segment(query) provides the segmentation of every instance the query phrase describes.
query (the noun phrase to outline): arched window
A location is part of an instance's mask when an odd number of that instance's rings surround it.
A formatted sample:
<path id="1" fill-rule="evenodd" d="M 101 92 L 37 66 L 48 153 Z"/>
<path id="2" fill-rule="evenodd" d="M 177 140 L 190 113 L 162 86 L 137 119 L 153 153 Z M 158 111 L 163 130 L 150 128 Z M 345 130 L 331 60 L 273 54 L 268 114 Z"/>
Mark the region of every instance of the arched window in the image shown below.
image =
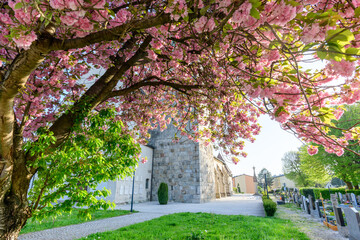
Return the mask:
<path id="1" fill-rule="evenodd" d="M 149 187 L 149 179 L 148 178 L 146 179 L 145 188 L 148 189 Z"/>

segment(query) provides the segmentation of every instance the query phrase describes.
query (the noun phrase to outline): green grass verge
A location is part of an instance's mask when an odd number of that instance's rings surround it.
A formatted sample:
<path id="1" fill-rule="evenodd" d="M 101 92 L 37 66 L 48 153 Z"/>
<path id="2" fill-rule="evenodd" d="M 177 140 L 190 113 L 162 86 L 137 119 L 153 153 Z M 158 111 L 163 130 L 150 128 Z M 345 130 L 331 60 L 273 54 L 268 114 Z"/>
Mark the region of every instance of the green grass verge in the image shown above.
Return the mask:
<path id="1" fill-rule="evenodd" d="M 298 230 L 291 221 L 272 217 L 261 217 L 234 215 L 220 215 L 205 213 L 178 213 L 165 216 L 155 219 L 121 228 L 117 230 L 102 233 L 98 233 L 90 235 L 81 239 L 87 240 L 92 239 L 110 240 L 121 239 L 139 239 L 143 240 L 154 239 L 158 240 L 161 239 L 173 240 L 178 239 L 226 239 L 257 240 L 309 240 L 309 238 Z"/>
<path id="2" fill-rule="evenodd" d="M 74 209 L 71 214 L 65 213 L 61 215 L 56 218 L 48 218 L 41 221 L 42 222 L 35 221 L 30 218 L 27 222 L 23 229 L 21 230 L 20 234 L 24 234 L 26 233 L 44 230 L 53 228 L 58 227 L 70 225 L 77 224 L 89 221 L 97 220 L 107 218 L 130 214 L 130 211 L 120 210 L 98 210 L 93 213 L 91 220 L 86 220 L 82 218 L 77 218 L 78 210 Z"/>
<path id="3" fill-rule="evenodd" d="M 301 207 L 298 207 L 296 204 L 292 203 L 287 203 L 283 205 L 280 206 L 282 206 L 289 209 L 294 210 L 301 210 Z"/>

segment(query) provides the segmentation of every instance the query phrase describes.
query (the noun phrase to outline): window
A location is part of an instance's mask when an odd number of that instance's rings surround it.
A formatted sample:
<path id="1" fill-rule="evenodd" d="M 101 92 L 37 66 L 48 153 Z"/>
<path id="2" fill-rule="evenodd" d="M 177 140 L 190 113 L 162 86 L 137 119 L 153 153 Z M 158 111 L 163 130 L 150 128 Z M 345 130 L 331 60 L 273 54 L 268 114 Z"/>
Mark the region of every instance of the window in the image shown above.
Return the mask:
<path id="1" fill-rule="evenodd" d="M 149 187 L 149 179 L 146 179 L 145 188 L 148 189 Z"/>

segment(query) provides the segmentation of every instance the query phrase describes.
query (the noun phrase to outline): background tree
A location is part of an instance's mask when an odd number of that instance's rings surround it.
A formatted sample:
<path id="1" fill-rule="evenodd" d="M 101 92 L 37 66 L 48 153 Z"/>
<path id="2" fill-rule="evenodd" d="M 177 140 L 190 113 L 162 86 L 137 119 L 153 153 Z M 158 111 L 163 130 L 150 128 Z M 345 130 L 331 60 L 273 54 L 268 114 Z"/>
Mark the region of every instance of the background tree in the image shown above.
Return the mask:
<path id="1" fill-rule="evenodd" d="M 299 156 L 299 152 L 294 151 L 290 151 L 285 153 L 282 159 L 283 167 L 283 171 L 286 177 L 291 180 L 295 182 L 296 186 L 300 187 L 304 187 L 313 186 L 314 184 L 304 172 L 301 168 L 300 158 Z"/>
<path id="2" fill-rule="evenodd" d="M 335 177 L 331 179 L 331 185 L 338 187 L 341 187 L 346 185 L 344 181 L 336 177 Z"/>
<path id="3" fill-rule="evenodd" d="M 351 106 L 346 106 L 346 110 L 342 116 L 338 121 L 334 121 L 336 128 L 332 129 L 328 134 L 334 138 L 338 137 L 339 141 L 344 141 L 348 140 L 348 147 L 341 156 L 333 153 L 331 149 L 326 149 L 322 146 L 318 146 L 319 151 L 318 155 L 310 156 L 305 153 L 305 149 L 302 149 L 301 160 L 302 169 L 314 177 L 334 175 L 344 181 L 349 189 L 355 188 L 358 189 L 360 181 L 359 175 L 360 171 L 360 161 L 357 153 L 360 152 L 360 148 L 358 140 L 351 140 L 353 134 L 349 133 L 343 134 L 342 130 L 358 124 L 360 117 L 359 111 L 360 107 L 359 103 Z"/>
<path id="4" fill-rule="evenodd" d="M 327 166 L 324 165 L 322 161 L 324 158 L 323 156 L 324 152 L 319 152 L 318 154 L 314 155 L 309 155 L 307 151 L 307 146 L 303 145 L 305 146 L 300 147 L 299 151 L 300 163 L 301 161 L 300 167 L 301 171 L 303 171 L 311 182 L 319 184 L 319 185 L 323 186 L 328 182 L 331 180 L 332 173 Z"/>
<path id="5" fill-rule="evenodd" d="M 267 185 L 270 189 L 273 184 L 274 180 L 272 176 L 271 172 L 270 172 L 265 168 L 264 168 L 259 172 L 258 177 L 258 185 L 262 187 L 260 188 L 264 188 L 265 187 L 264 183 L 265 185 L 265 175 L 266 173 L 266 177 Z"/>
<path id="6" fill-rule="evenodd" d="M 292 131 L 304 141 L 326 145 L 325 149 L 341 155 L 348 142 L 327 137 L 326 132 L 335 127 L 331 120 L 341 116 L 341 109 L 333 105 L 352 104 L 360 99 L 358 60 L 360 31 L 357 1 L 301 0 L 296 1 L 222 0 L 175 0 L 171 1 L 155 0 L 134 1 L 122 0 L 40 0 L 34 1 L 4 0 L 0 2 L 0 234 L 2 239 L 15 239 L 27 219 L 39 211 L 40 201 L 52 190 L 38 187 L 37 198 L 28 197 L 29 184 L 34 175 L 46 176 L 46 171 L 68 170 L 60 153 L 66 153 L 65 148 L 77 152 L 80 171 L 85 162 L 93 163 L 92 150 L 83 155 L 76 147 L 80 139 L 87 141 L 93 137 L 81 132 L 78 126 L 86 125 L 87 118 L 106 108 L 116 108 L 114 120 L 122 120 L 121 135 L 126 139 L 130 136 L 138 143 L 144 143 L 150 128 L 164 129 L 171 121 L 190 139 L 208 144 L 218 140 L 225 153 L 237 156 L 247 156 L 243 151 L 244 140 L 253 141 L 260 128 L 257 123 L 257 117 L 264 112 L 279 121 L 284 129 Z M 326 60 L 326 68 L 310 72 L 302 69 L 300 62 L 319 59 Z M 357 140 L 359 128 L 355 125 L 345 130 L 351 133 L 348 141 Z M 105 170 L 110 167 L 111 154 L 98 157 Z M 135 164 L 131 160 L 124 160 L 125 169 Z M 89 210 L 102 206 L 93 202 Z M 103 145 L 94 140 L 93 146 L 101 148 Z M 308 148 L 311 154 L 316 152 L 316 146 Z M 192 131 L 188 131 L 189 122 L 194 122 Z M 106 179 L 95 177 L 93 183 Z M 83 201 L 74 195 L 72 201 Z M 110 122 L 105 122 L 104 129 L 110 127 Z M 341 76 L 347 81 L 335 81 Z M 50 155 L 57 156 L 61 160 L 53 159 Z M 127 159 L 132 154 L 123 154 Z M 76 131 L 82 134 L 78 139 Z"/>

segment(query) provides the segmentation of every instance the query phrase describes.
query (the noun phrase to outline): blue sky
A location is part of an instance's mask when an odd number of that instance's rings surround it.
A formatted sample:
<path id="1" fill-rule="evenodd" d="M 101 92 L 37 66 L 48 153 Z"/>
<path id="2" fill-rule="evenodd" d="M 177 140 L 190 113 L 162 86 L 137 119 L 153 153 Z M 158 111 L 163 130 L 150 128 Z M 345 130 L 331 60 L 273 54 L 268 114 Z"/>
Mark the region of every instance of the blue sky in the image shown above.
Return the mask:
<path id="1" fill-rule="evenodd" d="M 295 136 L 281 129 L 279 123 L 270 119 L 271 118 L 265 115 L 260 117 L 259 122 L 262 127 L 260 134 L 256 136 L 256 141 L 253 143 L 247 142 L 244 150 L 249 154 L 246 158 L 241 158 L 239 163 L 236 165 L 232 164 L 228 164 L 234 176 L 244 174 L 253 175 L 253 166 L 255 166 L 257 175 L 262 168 L 266 168 L 274 175 L 282 174 L 282 162 L 281 160 L 284 154 L 288 151 L 296 151 L 302 144 Z"/>

